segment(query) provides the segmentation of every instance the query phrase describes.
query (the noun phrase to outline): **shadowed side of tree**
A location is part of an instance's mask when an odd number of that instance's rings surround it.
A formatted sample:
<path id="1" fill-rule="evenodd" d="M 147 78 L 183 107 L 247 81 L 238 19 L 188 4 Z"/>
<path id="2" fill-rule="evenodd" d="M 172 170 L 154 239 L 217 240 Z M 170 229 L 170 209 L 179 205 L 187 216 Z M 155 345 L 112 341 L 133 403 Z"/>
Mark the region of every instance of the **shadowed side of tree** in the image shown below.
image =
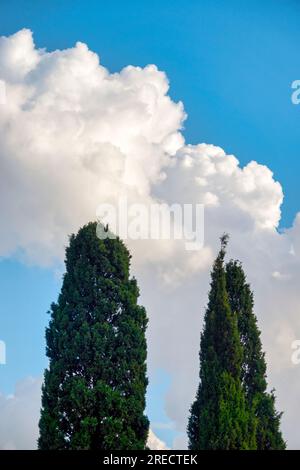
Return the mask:
<path id="1" fill-rule="evenodd" d="M 42 408 L 39 426 L 40 434 L 38 445 L 40 449 L 102 449 L 110 450 L 145 449 L 149 423 L 144 413 L 147 382 L 146 373 L 146 358 L 147 352 L 145 335 L 147 320 L 145 309 L 137 304 L 139 293 L 136 280 L 129 277 L 130 255 L 120 238 L 100 240 L 96 234 L 96 223 L 90 223 L 79 230 L 78 234 L 70 236 L 70 244 L 66 251 L 66 270 L 60 295 L 57 302 L 51 305 L 51 320 L 46 331 L 47 353 L 49 360 L 49 366 L 45 373 L 42 395 Z"/>
<path id="2" fill-rule="evenodd" d="M 285 444 L 280 429 L 281 413 L 278 413 L 275 408 L 275 399 L 274 392 L 267 393 L 266 366 L 265 356 L 262 350 L 262 346 L 256 317 L 253 310 L 254 306 L 253 294 L 248 283 L 246 281 L 246 277 L 240 262 L 236 261 L 230 261 L 226 266 L 226 283 L 231 309 L 237 316 L 238 324 L 243 351 L 242 379 L 248 403 L 252 408 L 257 419 L 257 427 L 256 436 L 257 448 L 262 450 L 285 449 Z"/>

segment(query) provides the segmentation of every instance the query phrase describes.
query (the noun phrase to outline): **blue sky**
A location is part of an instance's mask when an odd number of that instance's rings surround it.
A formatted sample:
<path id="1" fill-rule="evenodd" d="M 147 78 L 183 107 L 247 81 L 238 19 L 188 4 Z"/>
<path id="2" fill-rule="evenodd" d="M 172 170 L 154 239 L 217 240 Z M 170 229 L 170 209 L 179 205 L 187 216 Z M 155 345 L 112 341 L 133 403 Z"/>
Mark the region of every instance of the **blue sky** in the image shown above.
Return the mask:
<path id="1" fill-rule="evenodd" d="M 112 72 L 117 71 L 128 64 L 144 66 L 151 62 L 166 72 L 171 84 L 170 93 L 173 100 L 182 100 L 188 116 L 183 133 L 189 143 L 206 142 L 221 146 L 226 152 L 235 154 L 243 165 L 253 159 L 270 167 L 283 187 L 285 196 L 281 228 L 290 226 L 299 207 L 300 135 L 300 107 L 291 104 L 291 82 L 300 78 L 299 30 L 300 4 L 296 1 L 198 1 L 96 1 L 59 1 L 3 0 L 0 5 L 0 35 L 9 35 L 24 27 L 33 30 L 36 45 L 50 50 L 71 47 L 79 40 L 88 44 L 89 48 L 98 53 L 102 64 Z M 5 340 L 7 345 L 7 365 L 0 367 L 0 391 L 7 393 L 12 392 L 16 381 L 27 375 L 39 375 L 46 364 L 44 353 L 44 329 L 48 320 L 46 313 L 51 301 L 55 300 L 60 286 L 60 281 L 51 270 L 24 265 L 12 258 L 0 262 L 1 309 L 0 316 L 0 338 Z M 160 395 L 169 387 L 168 376 L 159 370 L 149 390 L 149 413 L 153 421 L 167 422 Z M 170 444 L 174 434 L 172 430 L 161 430 L 157 433 Z"/>

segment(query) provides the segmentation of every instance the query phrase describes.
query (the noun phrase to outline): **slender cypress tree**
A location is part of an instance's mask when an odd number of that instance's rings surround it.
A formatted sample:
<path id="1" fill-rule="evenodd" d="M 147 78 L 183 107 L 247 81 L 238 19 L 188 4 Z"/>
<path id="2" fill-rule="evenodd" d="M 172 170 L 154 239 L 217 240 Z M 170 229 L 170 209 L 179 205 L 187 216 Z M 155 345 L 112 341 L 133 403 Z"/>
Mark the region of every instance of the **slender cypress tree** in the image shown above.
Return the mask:
<path id="1" fill-rule="evenodd" d="M 262 346 L 256 317 L 253 311 L 254 305 L 253 294 L 246 279 L 241 263 L 237 261 L 230 261 L 226 266 L 226 283 L 231 309 L 237 316 L 239 331 L 244 353 L 243 357 L 242 372 L 242 378 L 245 391 L 249 406 L 252 407 L 257 418 L 257 430 L 256 434 L 257 448 L 262 450 L 285 449 L 285 444 L 280 431 L 280 425 L 281 413 L 276 412 L 274 391 L 267 393 L 266 366 L 265 356 L 262 350 Z"/>
<path id="2" fill-rule="evenodd" d="M 42 395 L 42 406 L 40 422 L 40 435 L 38 443 L 40 449 L 97 449 L 114 450 L 141 449 L 145 448 L 149 425 L 148 420 L 144 413 L 147 382 L 146 373 L 146 344 L 145 333 L 147 322 L 145 309 L 137 304 L 139 293 L 136 281 L 129 277 L 130 254 L 120 239 L 99 239 L 96 235 L 96 223 L 90 223 L 79 230 L 78 234 L 70 236 L 70 244 L 66 251 L 66 271 L 58 301 L 51 306 L 51 321 L 46 331 L 47 353 L 49 360 L 49 366 L 45 373 Z"/>
<path id="3" fill-rule="evenodd" d="M 224 266 L 224 259 L 228 236 L 224 235 L 221 239 L 221 249 L 213 267 L 211 278 L 211 287 L 208 305 L 205 317 L 204 331 L 201 335 L 200 352 L 200 382 L 196 398 L 192 406 L 188 426 L 189 448 L 193 450 L 210 449 L 255 449 L 255 432 L 256 422 L 251 412 L 248 408 L 241 380 L 242 368 L 242 350 L 236 317 L 231 311 L 226 288 L 226 278 Z"/>

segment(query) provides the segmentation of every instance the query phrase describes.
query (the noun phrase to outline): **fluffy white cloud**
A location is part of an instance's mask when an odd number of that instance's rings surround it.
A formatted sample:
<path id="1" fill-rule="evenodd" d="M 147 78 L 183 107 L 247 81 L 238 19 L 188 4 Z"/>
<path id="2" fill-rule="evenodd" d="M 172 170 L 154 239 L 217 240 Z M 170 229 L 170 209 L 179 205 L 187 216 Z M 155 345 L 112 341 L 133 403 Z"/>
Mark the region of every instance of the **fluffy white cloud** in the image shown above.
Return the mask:
<path id="1" fill-rule="evenodd" d="M 106 201 L 115 201 L 118 196 L 125 194 L 134 201 L 149 197 L 151 184 L 164 177 L 162 169 L 183 141 L 179 130 L 185 117 L 182 104 L 172 102 L 167 94 L 168 84 L 166 76 L 153 65 L 143 68 L 128 66 L 119 73 L 111 74 L 100 64 L 98 56 L 89 50 L 85 44 L 79 43 L 73 48 L 49 53 L 35 48 L 30 30 L 23 30 L 8 38 L 0 38 L 0 79 L 6 83 L 6 104 L 2 106 L 0 114 L 1 164 L 0 207 L 2 216 L 6 221 L 6 230 L 0 233 L 0 255 L 9 255 L 19 248 L 30 261 L 48 263 L 61 256 L 67 233 L 77 229 L 80 224 L 95 218 L 97 205 Z"/>
<path id="2" fill-rule="evenodd" d="M 35 48 L 30 30 L 23 30 L 12 36 L 0 39 L 0 80 L 5 80 L 7 101 L 0 109 L 1 168 L 0 209 L 4 223 L 0 236 L 0 255 L 8 256 L 17 252 L 30 262 L 49 264 L 61 261 L 68 234 L 84 223 L 95 218 L 98 203 L 114 202 L 125 195 L 129 202 L 142 202 L 147 206 L 158 201 L 169 203 L 203 203 L 205 207 L 205 245 L 203 250 L 188 252 L 181 241 L 142 241 L 129 243 L 133 256 L 133 267 L 141 285 L 142 300 L 149 314 L 149 374 L 158 366 L 170 374 L 172 381 L 166 400 L 166 411 L 180 432 L 185 432 L 188 410 L 197 386 L 199 338 L 209 285 L 209 269 L 218 245 L 218 238 L 225 230 L 231 234 L 230 255 L 243 261 L 250 281 L 255 291 L 256 309 L 269 364 L 270 381 L 277 389 L 279 407 L 285 411 L 283 426 L 291 447 L 300 447 L 297 431 L 298 408 L 296 404 L 300 391 L 297 379 L 298 370 L 291 362 L 291 342 L 300 336 L 299 294 L 300 254 L 300 213 L 296 218 L 293 227 L 283 232 L 277 232 L 283 195 L 282 189 L 268 168 L 253 161 L 241 169 L 237 158 L 212 145 L 186 145 L 180 131 L 185 117 L 182 104 L 173 102 L 168 95 L 168 80 L 153 64 L 143 68 L 128 66 L 119 73 L 112 74 L 100 64 L 98 56 L 81 43 L 70 49 L 51 52 Z M 21 425 L 15 438 L 0 436 L 3 446 L 27 447 L 28 432 L 21 441 Z M 20 392 L 10 401 L 2 397 L 2 406 L 18 419 Z M 6 410 L 1 426 L 9 425 L 9 414 Z M 184 446 L 182 438 L 176 445 Z"/>

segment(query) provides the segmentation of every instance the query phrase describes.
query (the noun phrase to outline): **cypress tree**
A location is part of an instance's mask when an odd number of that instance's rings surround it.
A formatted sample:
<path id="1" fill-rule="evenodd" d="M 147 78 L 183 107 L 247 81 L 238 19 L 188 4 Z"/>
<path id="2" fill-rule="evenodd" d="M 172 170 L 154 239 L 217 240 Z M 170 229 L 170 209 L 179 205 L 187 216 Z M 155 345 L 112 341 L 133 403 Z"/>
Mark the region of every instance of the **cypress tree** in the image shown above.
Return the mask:
<path id="1" fill-rule="evenodd" d="M 79 230 L 78 234 L 70 236 L 70 243 L 66 251 L 66 270 L 61 291 L 57 302 L 51 305 L 51 320 L 46 331 L 47 355 L 49 359 L 49 365 L 45 372 L 44 383 L 42 391 L 42 407 L 39 425 L 40 433 L 38 444 L 40 449 L 97 449 L 112 450 L 141 449 L 145 448 L 149 425 L 148 420 L 144 413 L 147 382 L 146 373 L 146 344 L 145 333 L 147 322 L 145 309 L 137 304 L 139 293 L 136 280 L 129 275 L 130 255 L 122 241 L 118 238 L 99 239 L 96 234 L 96 223 L 90 223 Z"/>
<path id="2" fill-rule="evenodd" d="M 204 329 L 201 335 L 200 350 L 200 382 L 195 401 L 191 408 L 188 429 L 189 446 L 190 450 L 215 449 L 255 449 L 255 428 L 256 422 L 252 413 L 248 408 L 241 380 L 242 368 L 242 348 L 238 330 L 236 315 L 232 314 L 226 289 L 226 277 L 224 265 L 224 260 L 228 236 L 224 235 L 221 239 L 221 249 L 215 261 L 211 276 L 211 289 L 209 295 L 209 299 L 204 321 Z"/>
<path id="3" fill-rule="evenodd" d="M 226 283 L 231 309 L 237 316 L 238 326 L 243 350 L 242 379 L 248 403 L 252 408 L 257 419 L 257 429 L 256 434 L 257 448 L 261 450 L 285 449 L 285 444 L 280 431 L 280 425 L 281 413 L 278 413 L 275 408 L 275 398 L 274 391 L 267 393 L 266 366 L 265 356 L 262 350 L 262 346 L 260 336 L 260 332 L 257 325 L 257 319 L 254 313 L 254 303 L 253 294 L 246 279 L 241 263 L 237 261 L 230 261 L 226 266 Z"/>

